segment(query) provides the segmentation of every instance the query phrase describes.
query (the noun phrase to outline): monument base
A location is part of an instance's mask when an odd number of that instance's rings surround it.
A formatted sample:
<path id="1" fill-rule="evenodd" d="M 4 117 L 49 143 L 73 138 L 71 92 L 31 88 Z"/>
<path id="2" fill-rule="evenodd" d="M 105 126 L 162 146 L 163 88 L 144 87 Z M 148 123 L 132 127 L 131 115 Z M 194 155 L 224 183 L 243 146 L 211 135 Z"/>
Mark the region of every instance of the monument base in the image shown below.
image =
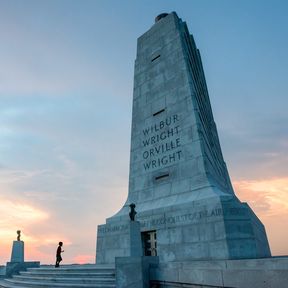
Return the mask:
<path id="1" fill-rule="evenodd" d="M 269 246 L 264 226 L 246 203 L 242 203 L 235 197 L 227 197 L 217 196 L 196 201 L 188 202 L 184 204 L 144 211 L 139 210 L 137 218 L 141 224 L 141 229 L 143 250 L 145 251 L 145 244 L 143 239 L 146 234 L 151 232 L 155 233 L 157 250 L 155 256 L 157 255 L 162 263 L 174 261 L 187 261 L 199 259 L 205 260 L 216 259 L 242 259 L 271 257 Z M 130 256 L 129 231 L 129 226 L 127 221 L 123 220 L 124 216 L 115 216 L 107 220 L 106 224 L 98 226 L 96 264 L 106 264 L 115 262 L 115 257 L 123 257 Z"/>

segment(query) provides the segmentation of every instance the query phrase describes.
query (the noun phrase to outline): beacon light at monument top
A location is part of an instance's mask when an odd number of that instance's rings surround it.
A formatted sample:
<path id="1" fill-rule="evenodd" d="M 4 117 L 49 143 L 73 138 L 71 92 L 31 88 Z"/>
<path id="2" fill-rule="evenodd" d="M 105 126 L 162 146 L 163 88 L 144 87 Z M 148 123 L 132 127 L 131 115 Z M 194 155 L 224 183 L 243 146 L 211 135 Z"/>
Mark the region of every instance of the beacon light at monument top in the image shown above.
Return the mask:
<path id="1" fill-rule="evenodd" d="M 137 213 L 136 220 L 140 222 L 143 254 L 147 256 L 159 256 L 159 262 L 182 261 L 201 259 L 230 259 L 271 257 L 270 250 L 264 226 L 246 203 L 241 203 L 234 193 L 223 157 L 212 112 L 200 55 L 193 38 L 189 33 L 186 23 L 179 19 L 176 13 L 164 14 L 157 16 L 154 25 L 138 39 L 135 65 L 130 166 L 129 191 L 126 203 L 118 213 L 106 220 L 106 224 L 98 226 L 96 264 L 114 263 L 116 257 L 129 255 L 131 248 L 129 225 L 129 205 L 135 202 Z"/>

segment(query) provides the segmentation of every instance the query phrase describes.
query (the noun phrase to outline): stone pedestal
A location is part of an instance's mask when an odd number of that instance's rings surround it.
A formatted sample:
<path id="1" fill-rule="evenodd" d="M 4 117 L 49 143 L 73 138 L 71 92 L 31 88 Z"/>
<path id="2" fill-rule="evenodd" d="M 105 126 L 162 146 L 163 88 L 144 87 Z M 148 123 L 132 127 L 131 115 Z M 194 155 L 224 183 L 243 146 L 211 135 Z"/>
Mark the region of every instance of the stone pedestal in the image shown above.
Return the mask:
<path id="1" fill-rule="evenodd" d="M 9 262 L 17 262 L 19 263 L 24 262 L 24 241 L 13 241 L 13 244 L 11 256 L 11 261 Z"/>
<path id="2" fill-rule="evenodd" d="M 119 257 L 138 257 L 142 256 L 142 246 L 140 226 L 140 222 L 136 221 L 132 221 L 128 220 L 128 213 L 126 216 L 127 218 L 116 225 L 106 225 L 98 226 L 97 239 L 97 243 L 96 264 L 102 264 L 115 263 L 115 254 Z"/>
<path id="3" fill-rule="evenodd" d="M 20 271 L 25 271 L 29 268 L 39 268 L 40 266 L 40 262 L 38 261 L 33 261 L 25 262 L 24 259 L 24 241 L 18 240 L 13 242 L 11 257 L 11 261 L 6 263 L 6 274 L 5 276 L 9 278 L 16 274 L 19 274 Z"/>
<path id="4" fill-rule="evenodd" d="M 130 223 L 128 225 L 129 228 L 128 228 L 130 247 L 130 256 L 133 257 L 139 257 L 143 255 L 142 250 L 141 234 L 140 227 L 140 222 L 136 221 L 130 221 Z"/>
<path id="5" fill-rule="evenodd" d="M 115 263 L 116 269 L 116 288 L 144 288 L 149 287 L 150 275 L 150 265 L 156 265 L 160 262 L 158 257 L 145 256 L 143 257 L 116 257 Z"/>

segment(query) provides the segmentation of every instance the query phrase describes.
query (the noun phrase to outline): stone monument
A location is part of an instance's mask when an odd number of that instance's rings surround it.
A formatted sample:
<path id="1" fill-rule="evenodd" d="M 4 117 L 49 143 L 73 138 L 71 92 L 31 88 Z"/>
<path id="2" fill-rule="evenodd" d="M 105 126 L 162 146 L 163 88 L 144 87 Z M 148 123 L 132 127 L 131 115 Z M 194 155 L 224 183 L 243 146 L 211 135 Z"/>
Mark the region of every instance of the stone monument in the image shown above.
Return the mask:
<path id="1" fill-rule="evenodd" d="M 25 261 L 24 258 L 24 241 L 21 240 L 21 231 L 17 229 L 17 240 L 13 241 L 11 257 L 11 261 L 6 263 L 6 277 L 10 277 L 15 274 L 19 274 L 19 271 L 24 271 L 28 268 L 35 268 L 40 266 L 40 262 L 38 261 Z"/>
<path id="2" fill-rule="evenodd" d="M 22 241 L 20 240 L 21 236 L 21 231 L 19 230 L 17 230 L 17 240 L 13 242 L 11 257 L 11 261 L 9 262 L 16 262 L 20 263 L 24 262 L 24 241 Z"/>
<path id="3" fill-rule="evenodd" d="M 131 202 L 137 204 L 137 219 L 141 225 L 141 237 L 144 256 L 159 256 L 160 262 L 221 259 L 260 258 L 271 256 L 264 226 L 246 203 L 242 203 L 235 195 L 223 157 L 213 116 L 200 55 L 192 35 L 189 32 L 186 24 L 174 13 L 163 13 L 156 17 L 154 25 L 138 39 L 134 79 L 129 188 L 127 201 L 118 213 L 107 219 L 105 224 L 98 226 L 96 264 L 114 263 L 116 257 L 129 256 L 131 245 L 129 241 L 129 206 Z"/>

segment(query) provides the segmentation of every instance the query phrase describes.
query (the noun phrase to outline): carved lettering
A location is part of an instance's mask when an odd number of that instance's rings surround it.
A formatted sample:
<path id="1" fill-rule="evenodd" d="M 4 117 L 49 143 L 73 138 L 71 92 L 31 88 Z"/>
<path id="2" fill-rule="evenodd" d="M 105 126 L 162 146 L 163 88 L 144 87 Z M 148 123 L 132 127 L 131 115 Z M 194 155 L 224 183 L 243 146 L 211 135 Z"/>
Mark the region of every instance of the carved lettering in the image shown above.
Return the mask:
<path id="1" fill-rule="evenodd" d="M 127 230 L 128 230 L 128 225 L 121 225 L 109 226 L 105 225 L 103 226 L 98 228 L 98 233 L 101 234 L 108 233 L 119 232 L 123 232 Z"/>
<path id="2" fill-rule="evenodd" d="M 187 223 L 203 219 L 204 218 L 215 217 L 222 216 L 224 211 L 220 208 L 214 208 L 216 209 L 209 210 L 205 210 L 192 213 L 184 214 L 180 215 L 170 216 L 158 218 L 140 219 L 141 225 L 143 229 L 155 228 L 164 225 L 171 226 L 169 225 L 174 225 L 180 223 Z"/>
<path id="3" fill-rule="evenodd" d="M 176 114 L 158 122 L 156 124 L 146 127 L 142 130 L 143 132 L 144 139 L 142 139 L 143 148 L 146 148 L 142 153 L 142 157 L 144 161 L 143 166 L 145 171 L 150 169 L 159 168 L 166 165 L 173 163 L 180 160 L 182 156 L 181 143 L 179 124 L 179 116 Z"/>
<path id="4" fill-rule="evenodd" d="M 211 210 L 204 210 L 195 212 L 172 216 L 164 216 L 153 218 L 143 219 L 139 219 L 142 229 L 147 229 L 160 227 L 164 225 L 171 226 L 175 225 L 179 223 L 193 223 L 193 221 L 197 221 L 206 218 L 217 217 L 225 215 L 228 216 L 241 215 L 245 215 L 247 209 L 239 208 L 230 208 L 223 210 L 220 208 L 215 208 Z M 98 227 L 98 234 L 113 233 L 121 232 L 126 234 L 128 230 L 128 225 L 116 225 L 112 226 L 108 225 L 103 225 L 102 227 Z"/>

